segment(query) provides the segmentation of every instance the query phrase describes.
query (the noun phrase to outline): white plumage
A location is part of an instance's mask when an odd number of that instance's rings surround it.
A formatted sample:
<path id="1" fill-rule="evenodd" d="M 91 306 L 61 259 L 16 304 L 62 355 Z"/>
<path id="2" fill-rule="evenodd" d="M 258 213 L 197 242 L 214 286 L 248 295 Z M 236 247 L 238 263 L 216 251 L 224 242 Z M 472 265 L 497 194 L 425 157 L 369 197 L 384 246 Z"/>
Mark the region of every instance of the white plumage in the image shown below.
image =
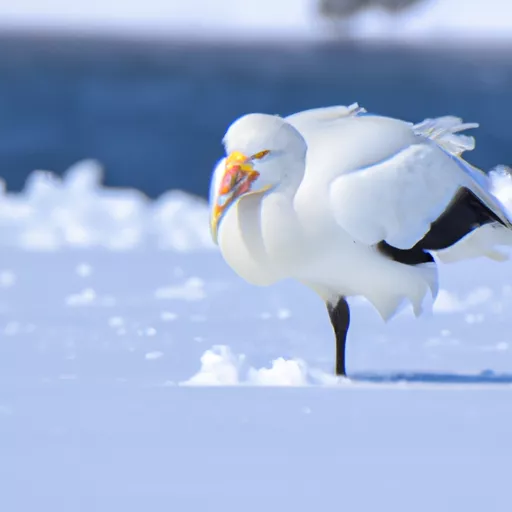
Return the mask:
<path id="1" fill-rule="evenodd" d="M 341 298 L 360 295 L 366 297 L 387 321 L 405 301 L 409 301 L 418 316 L 427 293 L 435 296 L 438 287 L 436 265 L 430 253 L 447 262 L 483 256 L 499 260 L 507 256 L 496 246 L 512 244 L 511 219 L 503 204 L 493 195 L 489 176 L 462 160 L 461 153 L 474 148 L 474 138 L 457 133 L 476 126 L 451 116 L 426 120 L 416 125 L 392 118 L 366 114 L 365 110 L 356 105 L 307 110 L 285 118 L 263 114 L 248 114 L 235 121 L 229 128 L 224 138 L 227 156 L 218 163 L 212 179 L 211 195 L 213 232 L 225 260 L 242 278 L 256 285 L 269 285 L 285 278 L 296 279 L 313 289 L 332 309 Z"/>

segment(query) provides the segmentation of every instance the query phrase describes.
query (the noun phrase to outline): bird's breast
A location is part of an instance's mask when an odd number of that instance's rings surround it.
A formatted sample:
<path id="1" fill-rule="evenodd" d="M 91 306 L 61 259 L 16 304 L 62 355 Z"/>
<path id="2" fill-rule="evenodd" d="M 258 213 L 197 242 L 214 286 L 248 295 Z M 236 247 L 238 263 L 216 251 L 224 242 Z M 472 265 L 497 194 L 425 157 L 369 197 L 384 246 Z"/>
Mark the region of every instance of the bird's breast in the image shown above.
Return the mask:
<path id="1" fill-rule="evenodd" d="M 219 244 L 223 257 L 230 267 L 241 277 L 252 284 L 264 286 L 269 285 L 290 275 L 290 271 L 300 254 L 297 250 L 300 234 L 291 201 L 277 193 L 265 194 L 253 193 L 243 197 L 226 212 L 219 228 Z"/>

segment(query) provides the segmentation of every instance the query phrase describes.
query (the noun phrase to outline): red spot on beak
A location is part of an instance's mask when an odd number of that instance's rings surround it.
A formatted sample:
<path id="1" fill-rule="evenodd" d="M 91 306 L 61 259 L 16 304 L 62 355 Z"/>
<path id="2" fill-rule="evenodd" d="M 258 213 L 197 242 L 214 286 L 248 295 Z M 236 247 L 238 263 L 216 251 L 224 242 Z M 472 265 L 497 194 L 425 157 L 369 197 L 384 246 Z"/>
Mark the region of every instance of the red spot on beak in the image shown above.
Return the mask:
<path id="1" fill-rule="evenodd" d="M 236 197 L 246 192 L 250 189 L 252 183 L 259 177 L 259 173 L 252 169 L 244 169 L 244 166 L 235 163 L 227 168 L 220 184 L 219 193 L 223 195 L 231 193 L 236 190 Z"/>
<path id="2" fill-rule="evenodd" d="M 232 191 L 236 184 L 241 178 L 240 173 L 241 169 L 240 165 L 234 165 L 227 169 L 222 179 L 219 191 L 221 195 L 227 194 Z"/>

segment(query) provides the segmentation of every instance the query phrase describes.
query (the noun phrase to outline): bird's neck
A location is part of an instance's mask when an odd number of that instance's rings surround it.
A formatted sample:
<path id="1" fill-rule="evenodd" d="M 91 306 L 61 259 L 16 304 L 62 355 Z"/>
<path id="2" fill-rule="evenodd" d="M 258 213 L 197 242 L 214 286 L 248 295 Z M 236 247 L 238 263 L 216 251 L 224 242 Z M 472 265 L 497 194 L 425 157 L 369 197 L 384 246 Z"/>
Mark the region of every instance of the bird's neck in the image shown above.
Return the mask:
<path id="1" fill-rule="evenodd" d="M 295 195 L 303 179 L 305 170 L 305 162 L 303 158 L 301 159 L 294 159 L 290 161 L 286 167 L 286 171 L 281 182 L 276 188 L 280 193 L 292 199 Z"/>

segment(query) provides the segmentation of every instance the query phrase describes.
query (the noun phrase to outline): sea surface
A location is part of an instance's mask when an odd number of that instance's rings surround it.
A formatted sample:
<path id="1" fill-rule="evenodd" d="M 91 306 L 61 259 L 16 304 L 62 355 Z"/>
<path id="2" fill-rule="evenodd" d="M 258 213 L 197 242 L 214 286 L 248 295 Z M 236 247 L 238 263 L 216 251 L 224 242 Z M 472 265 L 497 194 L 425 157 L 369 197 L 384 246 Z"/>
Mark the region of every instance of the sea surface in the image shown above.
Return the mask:
<path id="1" fill-rule="evenodd" d="M 512 164 L 511 124 L 512 110 L 512 47 L 412 47 L 376 44 L 326 43 L 255 44 L 172 42 L 138 42 L 104 39 L 17 35 L 0 36 L 0 174 L 10 190 L 20 190 L 30 172 L 35 169 L 51 170 L 59 174 L 80 159 L 95 158 L 105 166 L 105 183 L 110 186 L 135 187 L 154 198 L 169 189 L 180 189 L 206 197 L 212 167 L 222 155 L 221 137 L 231 122 L 244 113 L 256 111 L 286 115 L 307 108 L 357 102 L 371 112 L 398 117 L 414 122 L 430 117 L 453 114 L 482 124 L 476 132 L 478 148 L 468 157 L 472 163 L 486 169 L 500 163 Z"/>

